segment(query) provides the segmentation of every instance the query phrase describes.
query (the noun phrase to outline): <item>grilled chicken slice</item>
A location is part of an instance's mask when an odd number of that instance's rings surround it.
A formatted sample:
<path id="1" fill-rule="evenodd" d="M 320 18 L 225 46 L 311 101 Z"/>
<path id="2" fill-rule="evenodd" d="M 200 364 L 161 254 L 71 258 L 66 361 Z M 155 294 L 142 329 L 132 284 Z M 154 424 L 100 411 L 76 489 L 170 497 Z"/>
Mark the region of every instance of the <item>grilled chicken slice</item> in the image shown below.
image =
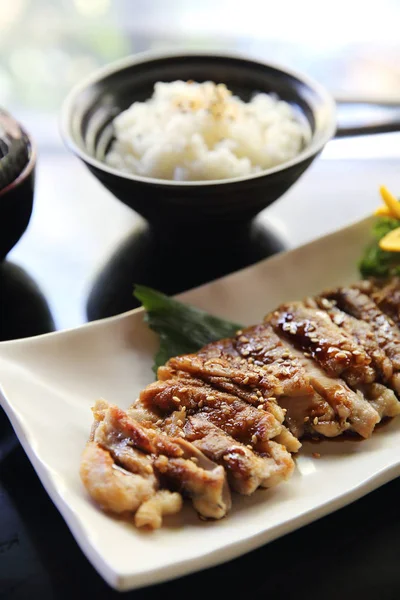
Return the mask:
<path id="1" fill-rule="evenodd" d="M 170 437 L 163 432 L 153 427 L 147 427 L 137 421 L 116 406 L 106 405 L 103 401 L 94 408 L 96 423 L 92 432 L 92 438 L 85 452 L 81 466 L 82 479 L 92 497 L 104 507 L 114 512 L 136 511 L 142 503 L 151 499 L 158 490 L 160 476 L 167 485 L 191 497 L 194 506 L 201 516 L 207 518 L 222 518 L 232 505 L 224 469 L 210 460 L 197 448 L 184 439 Z M 177 496 L 171 497 L 171 503 L 165 495 L 159 497 L 157 518 L 152 525 L 157 527 L 163 508 L 170 512 L 175 499 L 178 506 Z M 121 480 L 122 475 L 126 477 L 125 481 L 128 488 L 127 496 L 119 507 L 118 500 L 122 493 Z M 149 504 L 138 515 L 139 522 L 143 522 L 145 513 L 149 513 Z M 117 487 L 111 475 L 118 479 Z M 150 508 L 155 510 L 154 500 Z"/>
<path id="2" fill-rule="evenodd" d="M 393 375 L 393 367 L 391 362 L 384 351 L 379 345 L 376 339 L 374 331 L 370 325 L 364 321 L 356 318 L 339 309 L 335 302 L 322 297 L 315 298 L 306 300 L 307 305 L 312 305 L 327 312 L 333 323 L 354 338 L 355 342 L 363 347 L 371 359 L 371 365 L 376 371 L 376 379 L 381 378 L 386 382 L 390 382 Z"/>
<path id="3" fill-rule="evenodd" d="M 161 489 L 148 499 L 141 504 L 135 514 L 134 520 L 136 527 L 147 527 L 151 529 L 161 528 L 162 524 L 162 516 L 169 515 L 175 514 L 181 510 L 182 506 L 182 498 L 180 494 L 176 492 L 171 492 L 165 489 Z"/>
<path id="4" fill-rule="evenodd" d="M 356 385 L 360 383 L 369 383 L 375 380 L 374 370 L 370 366 L 371 360 L 363 347 L 355 342 L 353 338 L 336 326 L 325 312 L 318 309 L 310 308 L 299 302 L 293 302 L 283 305 L 265 318 L 276 331 L 287 338 L 297 347 L 310 354 L 322 367 L 329 375 L 343 378 L 351 385 Z"/>
<path id="5" fill-rule="evenodd" d="M 213 388 L 202 380 L 190 377 L 185 372 L 176 372 L 165 368 L 161 374 L 165 376 L 176 374 L 165 381 L 157 381 L 151 384 L 141 392 L 139 401 L 142 406 L 156 410 L 161 418 L 180 408 L 184 408 L 189 415 L 197 413 L 224 431 L 236 440 L 245 444 L 253 444 L 270 440 L 281 434 L 284 428 L 282 424 L 284 414 L 274 401 L 263 402 L 259 400 L 259 409 L 232 395 Z M 296 451 L 301 444 L 292 436 L 292 444 Z M 269 409 L 272 403 L 277 406 L 276 417 Z"/>
<path id="6" fill-rule="evenodd" d="M 237 335 L 235 346 L 237 351 L 241 357 L 246 358 L 248 364 L 251 362 L 257 367 L 261 366 L 267 377 L 272 376 L 279 381 L 283 392 L 274 394 L 275 397 L 284 396 L 303 396 L 313 391 L 308 377 L 298 360 L 291 352 L 291 348 L 286 344 L 276 335 L 271 326 L 265 323 L 262 323 L 246 329 Z"/>
<path id="7" fill-rule="evenodd" d="M 285 409 L 285 423 L 291 432 L 298 438 L 306 434 L 316 435 L 316 433 L 329 437 L 336 436 L 343 432 L 343 427 L 337 420 L 335 412 L 332 408 L 314 389 L 311 383 L 310 378 L 302 363 L 303 357 L 298 355 L 291 345 L 283 341 L 273 330 L 269 324 L 263 323 L 246 329 L 238 335 L 236 347 L 240 354 L 253 359 L 256 364 L 269 365 L 270 370 L 274 372 L 275 376 L 283 382 L 284 395 L 278 396 L 277 400 L 280 406 Z"/>
<path id="8" fill-rule="evenodd" d="M 380 383 L 375 383 L 359 386 L 357 391 L 361 393 L 363 396 L 379 414 L 380 419 L 387 417 L 394 417 L 400 414 L 400 404 L 393 390 Z"/>
<path id="9" fill-rule="evenodd" d="M 338 419 L 335 411 L 324 398 L 313 390 L 313 393 L 305 396 L 289 397 L 282 396 L 279 400 L 280 406 L 286 410 L 285 423 L 292 434 L 298 438 L 305 436 L 314 436 L 317 434 L 326 437 L 334 437 L 343 433 L 344 428 Z"/>
<path id="10" fill-rule="evenodd" d="M 117 465 L 110 451 L 93 441 L 89 441 L 84 449 L 81 460 L 80 473 L 82 481 L 90 495 L 102 509 L 116 514 L 133 513 L 138 509 L 141 504 L 156 493 L 158 486 L 151 464 L 149 463 L 151 473 L 136 473 Z M 133 449 L 123 452 L 129 462 L 140 463 L 140 454 Z"/>
<path id="11" fill-rule="evenodd" d="M 240 367 L 245 373 L 250 360 L 250 368 L 268 366 L 269 373 L 273 372 L 275 378 L 281 382 L 280 391 L 286 393 L 273 400 L 268 400 L 268 410 L 272 411 L 278 405 L 285 410 L 285 424 L 293 435 L 297 438 L 306 433 L 313 435 L 317 434 L 332 437 L 341 434 L 349 425 L 342 422 L 337 413 L 324 398 L 316 392 L 302 363 L 304 357 L 289 344 L 281 339 L 268 324 L 261 324 L 238 333 L 236 340 L 236 349 L 243 357 Z M 177 373 L 170 365 L 176 365 L 176 361 L 169 361 L 168 365 L 159 369 L 158 375 L 161 380 Z M 292 440 L 287 440 L 287 432 L 283 431 L 280 438 L 275 438 L 285 445 L 292 452 L 297 450 Z M 237 392 L 237 385 L 229 382 L 224 378 L 223 382 L 213 380 L 213 385 L 218 387 L 231 389 Z M 245 393 L 251 396 L 250 402 L 255 402 L 258 393 L 258 404 L 262 398 L 262 392 L 258 388 L 254 394 L 254 387 Z M 211 343 L 207 348 L 208 353 L 213 348 Z M 282 422 L 283 414 L 276 417 Z M 200 376 L 204 376 L 199 368 Z M 181 360 L 179 365 L 185 361 Z M 184 359 L 187 357 L 178 357 Z"/>
<path id="12" fill-rule="evenodd" d="M 182 370 L 219 388 L 235 395 L 250 403 L 259 404 L 259 398 L 267 399 L 271 397 L 276 398 L 283 395 L 303 395 L 313 391 L 304 372 L 296 361 L 291 359 L 287 349 L 269 326 L 261 324 L 247 329 L 239 334 L 236 338 L 223 340 L 209 344 L 195 354 L 179 356 L 171 359 L 166 365 L 175 370 Z"/>
<path id="13" fill-rule="evenodd" d="M 378 344 L 374 331 L 369 324 L 350 315 L 341 310 L 331 301 L 322 297 L 307 300 L 308 304 L 313 305 L 325 310 L 333 322 L 339 327 L 344 329 L 347 333 L 353 337 L 358 344 L 362 345 L 370 357 L 372 366 L 375 370 L 376 374 L 376 379 L 380 379 L 394 389 L 398 394 L 400 391 L 398 388 L 399 380 L 393 377 L 393 366 L 391 361 L 387 356 L 383 349 Z M 387 417 L 392 417 L 400 413 L 400 403 L 397 399 L 393 391 L 389 389 L 384 385 L 376 383 L 372 383 L 356 387 L 358 388 L 377 411 L 381 418 Z"/>
<path id="14" fill-rule="evenodd" d="M 336 436 L 347 430 L 351 430 L 366 438 L 370 436 L 375 426 L 381 420 L 377 412 L 363 396 L 361 392 L 354 392 L 341 378 L 329 376 L 316 362 L 309 357 L 307 357 L 299 350 L 293 348 L 292 352 L 297 355 L 299 360 L 308 374 L 311 383 L 316 393 L 320 395 L 332 408 L 337 415 Z M 314 421 L 313 428 L 318 431 L 324 436 L 323 431 L 319 427 L 319 421 Z"/>
<path id="15" fill-rule="evenodd" d="M 247 446 L 236 441 L 210 422 L 199 416 L 193 416 L 186 419 L 183 429 L 186 439 L 191 442 L 213 461 L 221 465 L 225 468 L 231 488 L 241 494 L 250 495 L 259 487 L 271 487 L 288 478 L 293 471 L 294 463 L 290 455 L 285 453 L 285 461 L 279 463 L 270 456 L 257 454 Z"/>
<path id="16" fill-rule="evenodd" d="M 357 288 L 338 288 L 338 289 L 324 293 L 324 297 L 335 301 L 337 305 L 340 309 L 356 318 L 367 323 L 371 328 L 374 333 L 376 341 L 379 346 L 390 360 L 393 368 L 392 384 L 395 390 L 400 390 L 400 331 L 392 319 L 383 312 L 369 296 Z"/>
<path id="17" fill-rule="evenodd" d="M 176 374 L 176 367 L 183 366 L 190 373 L 196 372 L 198 376 L 219 388 L 230 392 L 251 403 L 259 404 L 272 391 L 262 383 L 272 377 L 275 382 L 273 399 L 269 399 L 264 406 L 277 417 L 280 422 L 285 418 L 285 424 L 293 435 L 297 438 L 306 433 L 332 436 L 340 434 L 344 429 L 337 420 L 334 411 L 324 399 L 316 393 L 304 368 L 290 345 L 283 341 L 268 324 L 259 324 L 239 332 L 235 340 L 225 340 L 221 343 L 207 345 L 201 352 L 202 357 L 207 357 L 206 366 L 204 370 L 198 355 L 190 355 L 171 360 L 166 367 L 160 367 L 158 375 L 161 380 Z M 233 380 L 227 377 L 211 376 L 209 372 L 210 356 L 218 360 L 222 357 L 226 360 L 233 356 L 240 374 L 241 385 L 237 384 L 238 378 Z M 283 431 L 278 440 L 292 452 L 297 450 L 292 440 L 288 438 L 287 432 Z M 253 375 L 260 372 L 260 377 L 247 380 L 245 376 L 250 370 Z M 317 426 L 313 425 L 316 417 L 320 417 Z M 278 407 L 283 408 L 284 412 L 276 413 Z M 237 354 L 242 358 L 237 362 Z"/>
<path id="18" fill-rule="evenodd" d="M 394 321 L 398 327 L 400 324 L 400 277 L 394 277 L 383 285 L 377 285 L 373 286 L 371 283 L 370 289 L 365 291 L 370 296 L 380 309 Z"/>
<path id="19" fill-rule="evenodd" d="M 206 457 L 201 451 L 188 441 L 178 438 L 176 441 L 183 451 L 182 458 L 171 458 L 161 454 L 154 459 L 154 466 L 158 472 L 166 477 L 167 481 L 172 484 L 191 498 L 193 505 L 202 518 L 219 519 L 225 516 L 231 507 L 231 497 L 224 469 Z"/>

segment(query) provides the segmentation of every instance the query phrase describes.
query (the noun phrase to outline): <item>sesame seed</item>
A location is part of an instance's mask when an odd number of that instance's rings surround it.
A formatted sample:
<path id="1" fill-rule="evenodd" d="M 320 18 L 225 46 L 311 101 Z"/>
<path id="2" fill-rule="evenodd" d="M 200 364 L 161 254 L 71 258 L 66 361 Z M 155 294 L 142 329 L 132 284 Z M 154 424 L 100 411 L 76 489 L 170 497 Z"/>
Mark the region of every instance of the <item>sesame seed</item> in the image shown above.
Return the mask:
<path id="1" fill-rule="evenodd" d="M 183 421 L 180 419 L 177 420 L 177 425 L 180 426 L 182 426 L 183 425 Z"/>
<path id="2" fill-rule="evenodd" d="M 205 402 L 201 399 L 198 404 L 198 407 L 201 408 L 203 407 L 204 403 Z"/>
<path id="3" fill-rule="evenodd" d="M 249 357 L 248 362 L 249 363 L 251 364 L 254 363 L 254 358 L 253 357 Z"/>
<path id="4" fill-rule="evenodd" d="M 343 316 L 339 314 L 337 315 L 335 315 L 333 319 L 333 322 L 338 326 L 342 325 L 344 321 L 344 316 Z"/>
<path id="5" fill-rule="evenodd" d="M 314 337 L 312 337 L 311 339 L 310 337 L 310 341 L 313 343 L 318 343 L 318 338 Z"/>
<path id="6" fill-rule="evenodd" d="M 151 465 L 149 464 L 147 464 L 145 468 L 145 471 L 150 474 L 153 472 L 153 469 Z"/>
<path id="7" fill-rule="evenodd" d="M 258 438 L 256 434 L 253 434 L 252 439 L 251 437 L 251 442 L 254 444 L 256 444 L 258 440 Z"/>
<path id="8" fill-rule="evenodd" d="M 163 420 L 162 419 L 158 419 L 155 424 L 158 426 L 162 425 L 163 424 Z"/>
<path id="9" fill-rule="evenodd" d="M 304 419 L 304 421 L 305 423 L 309 421 L 309 416 L 306 416 Z"/>
<path id="10" fill-rule="evenodd" d="M 318 423 L 318 418 L 316 417 L 314 417 L 313 422 L 314 425 L 317 425 Z"/>
<path id="11" fill-rule="evenodd" d="M 276 397 L 270 397 L 269 396 L 268 401 L 276 401 Z"/>
<path id="12" fill-rule="evenodd" d="M 229 456 L 225 455 L 223 456 L 223 460 L 228 461 L 229 461 Z"/>
<path id="13" fill-rule="evenodd" d="M 262 410 L 263 410 L 264 406 L 261 404 L 257 406 L 257 409 Z"/>
<path id="14" fill-rule="evenodd" d="M 191 457 L 190 460 L 195 463 L 199 462 L 197 461 L 199 460 L 195 457 Z"/>
<path id="15" fill-rule="evenodd" d="M 166 456 L 164 455 L 160 455 L 157 462 L 158 462 L 158 465 L 163 467 L 168 465 L 168 460 Z"/>
<path id="16" fill-rule="evenodd" d="M 253 449 L 251 445 L 249 444 L 247 444 L 246 447 L 252 450 Z"/>
<path id="17" fill-rule="evenodd" d="M 308 352 L 304 352 L 304 356 L 308 358 L 311 358 L 312 355 Z"/>
<path id="18" fill-rule="evenodd" d="M 238 330 L 236 333 L 237 336 L 241 336 L 243 332 L 242 330 Z"/>
<path id="19" fill-rule="evenodd" d="M 243 384 L 248 384 L 249 382 L 249 378 L 247 375 L 243 380 Z"/>
<path id="20" fill-rule="evenodd" d="M 175 403 L 180 403 L 181 401 L 179 397 L 175 396 L 173 396 L 172 399 Z"/>
<path id="21" fill-rule="evenodd" d="M 283 352 L 281 355 L 281 358 L 285 359 L 290 357 L 289 352 L 285 352 L 287 351 Z"/>
<path id="22" fill-rule="evenodd" d="M 256 390 L 256 394 L 258 397 L 262 397 L 262 392 L 260 390 Z"/>
<path id="23" fill-rule="evenodd" d="M 211 401 L 210 402 L 215 400 L 215 396 L 211 395 L 209 395 L 206 397 L 207 401 Z"/>
<path id="24" fill-rule="evenodd" d="M 240 342 L 247 343 L 249 342 L 249 339 L 245 336 L 242 335 L 239 340 Z"/>

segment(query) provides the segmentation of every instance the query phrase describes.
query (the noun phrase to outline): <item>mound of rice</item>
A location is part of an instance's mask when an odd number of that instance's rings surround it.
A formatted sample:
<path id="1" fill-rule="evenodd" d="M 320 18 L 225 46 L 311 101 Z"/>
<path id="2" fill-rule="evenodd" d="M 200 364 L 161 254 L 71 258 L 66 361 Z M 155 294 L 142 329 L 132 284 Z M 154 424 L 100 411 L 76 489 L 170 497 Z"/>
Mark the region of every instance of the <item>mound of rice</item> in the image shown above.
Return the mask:
<path id="1" fill-rule="evenodd" d="M 299 153 L 310 138 L 310 127 L 295 111 L 290 104 L 281 100 L 274 94 L 257 93 L 248 104 L 235 96 L 223 84 L 176 81 L 169 83 L 156 83 L 152 97 L 145 102 L 135 102 L 113 120 L 115 139 L 106 158 L 107 164 L 121 171 L 159 179 L 190 181 L 226 179 L 260 172 L 290 160 Z"/>

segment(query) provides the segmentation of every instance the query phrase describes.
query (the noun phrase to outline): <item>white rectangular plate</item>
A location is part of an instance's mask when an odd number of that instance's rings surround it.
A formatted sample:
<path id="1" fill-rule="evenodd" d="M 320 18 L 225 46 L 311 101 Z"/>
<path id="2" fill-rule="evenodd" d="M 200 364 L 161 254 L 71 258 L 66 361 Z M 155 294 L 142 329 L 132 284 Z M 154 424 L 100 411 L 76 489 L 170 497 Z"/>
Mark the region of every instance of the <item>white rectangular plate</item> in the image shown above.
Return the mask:
<path id="1" fill-rule="evenodd" d="M 67 331 L 0 344 L 0 399 L 24 448 L 48 493 L 60 511 L 83 551 L 101 575 L 116 589 L 125 590 L 162 581 L 223 562 L 264 544 L 347 504 L 400 474 L 400 418 L 381 428 L 368 441 L 322 442 L 317 446 L 305 443 L 297 460 L 297 468 L 292 480 L 271 490 L 258 491 L 250 498 L 235 496 L 233 509 L 226 519 L 216 522 L 201 522 L 191 507 L 186 507 L 181 514 L 166 520 L 165 527 L 152 533 L 138 531 L 131 525 L 103 514 L 88 498 L 78 474 L 80 456 L 88 436 L 92 419 L 90 408 L 99 396 L 126 408 L 145 385 L 154 380 L 150 365 L 158 341 L 143 322 L 143 311 L 139 309 L 128 313 Z M 283 301 L 300 298 L 337 284 L 345 284 L 357 279 L 357 262 L 368 240 L 371 223 L 368 219 L 294 250 L 277 256 L 227 277 L 182 295 L 184 300 L 213 313 L 246 324 L 256 323 L 268 311 Z M 316 460 L 312 455 L 317 450 L 322 457 Z"/>

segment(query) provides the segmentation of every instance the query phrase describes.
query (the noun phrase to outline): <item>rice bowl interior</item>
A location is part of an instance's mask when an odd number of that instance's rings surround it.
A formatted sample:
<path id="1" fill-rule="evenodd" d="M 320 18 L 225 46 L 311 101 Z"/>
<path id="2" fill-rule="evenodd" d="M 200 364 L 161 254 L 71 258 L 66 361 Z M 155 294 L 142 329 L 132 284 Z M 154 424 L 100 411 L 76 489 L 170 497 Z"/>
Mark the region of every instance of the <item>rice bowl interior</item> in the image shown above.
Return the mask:
<path id="1" fill-rule="evenodd" d="M 170 83 L 155 83 L 153 96 L 144 102 L 135 102 L 113 120 L 114 140 L 104 160 L 108 165 L 126 173 L 166 180 L 185 181 L 218 180 L 256 174 L 289 161 L 301 152 L 311 139 L 311 131 L 307 119 L 292 105 L 282 100 L 275 94 L 255 93 L 249 102 L 245 102 L 230 92 L 225 85 L 211 82 L 174 81 Z"/>

